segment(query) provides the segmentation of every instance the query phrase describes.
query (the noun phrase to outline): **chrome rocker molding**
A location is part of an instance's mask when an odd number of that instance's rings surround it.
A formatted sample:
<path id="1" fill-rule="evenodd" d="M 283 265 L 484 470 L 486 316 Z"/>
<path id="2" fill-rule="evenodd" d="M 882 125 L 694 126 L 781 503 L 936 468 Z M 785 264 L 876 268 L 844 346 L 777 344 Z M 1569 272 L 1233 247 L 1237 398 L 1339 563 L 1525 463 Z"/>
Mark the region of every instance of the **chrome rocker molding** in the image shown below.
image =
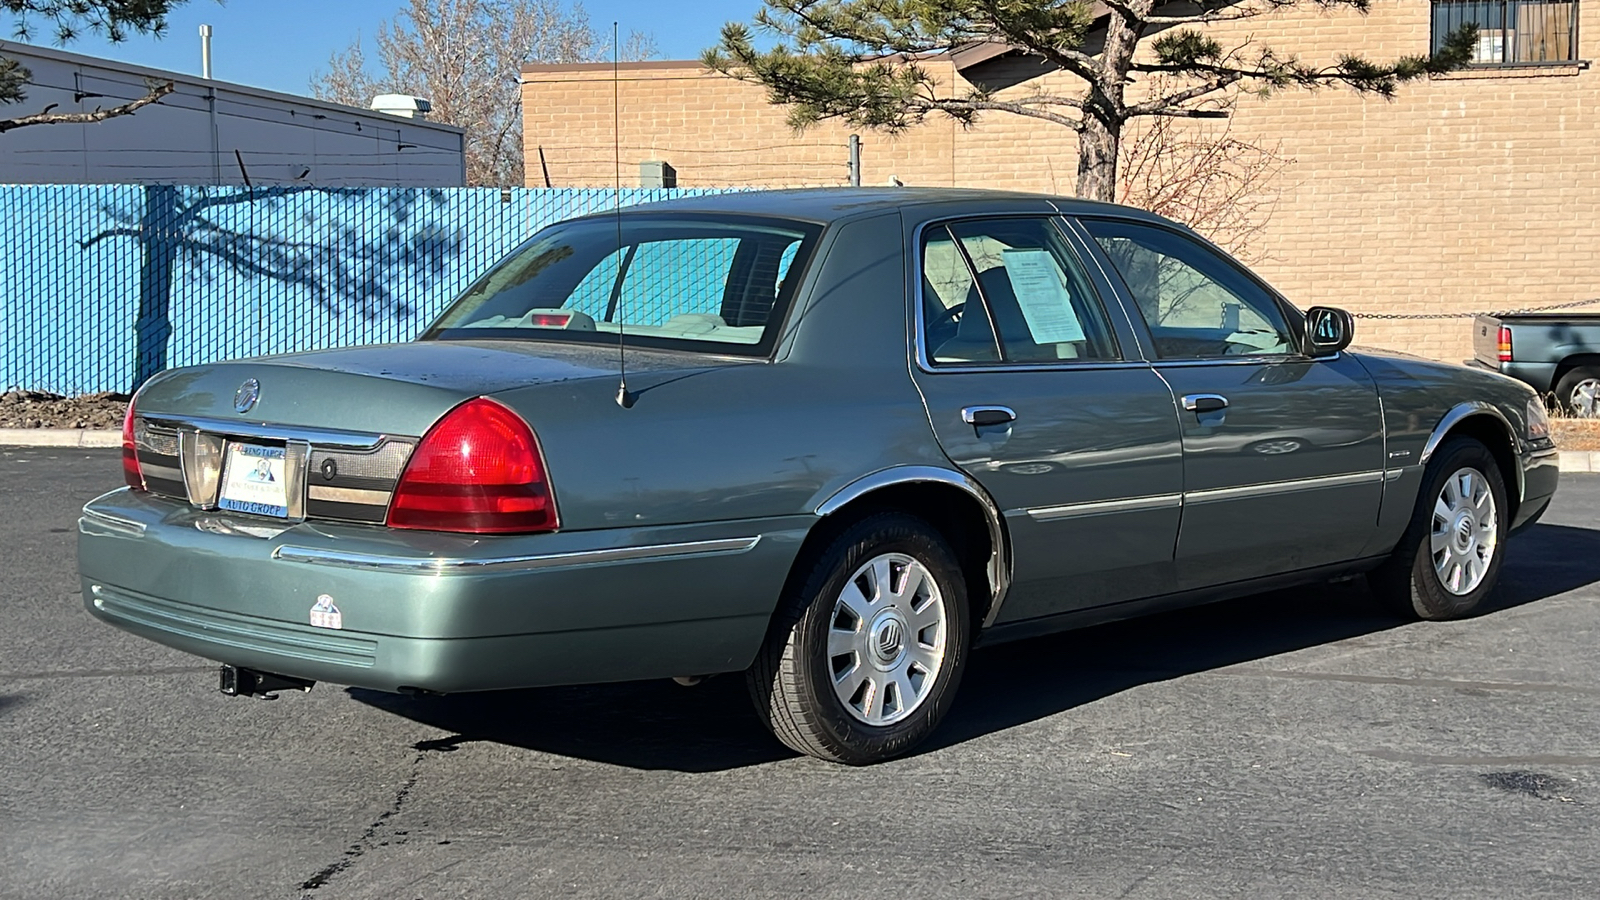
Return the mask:
<path id="1" fill-rule="evenodd" d="M 1048 507 L 1030 508 L 1014 511 L 1007 510 L 1007 515 L 1022 513 L 1040 522 L 1135 511 L 1176 508 L 1182 505 L 1183 495 L 1174 493 L 1133 498 L 1086 502 Z"/>
<path id="2" fill-rule="evenodd" d="M 973 497 L 983 508 L 993 550 L 987 572 L 992 598 L 982 626 L 986 628 L 993 624 L 1000 610 L 1009 587 L 1011 575 L 1007 539 L 998 507 L 977 482 L 959 472 L 933 466 L 896 466 L 877 471 L 861 477 L 841 488 L 819 504 L 815 511 L 818 516 L 831 515 L 852 502 L 880 489 L 900 484 L 921 483 L 937 483 L 958 488 Z"/>
<path id="3" fill-rule="evenodd" d="M 1224 488 L 1218 488 L 1187 492 L 1183 496 L 1185 504 L 1200 504 L 1225 501 L 1247 497 L 1269 496 L 1279 494 L 1384 481 L 1385 475 L 1384 470 L 1369 471 L 1327 476 L 1323 476 Z"/>
<path id="4" fill-rule="evenodd" d="M 1187 492 L 1079 503 L 1058 506 L 1007 510 L 1006 515 L 1026 515 L 1037 521 L 1054 521 L 1063 519 L 1148 510 L 1165 509 L 1245 498 L 1392 480 L 1400 476 L 1399 470 L 1361 472 Z"/>
<path id="5" fill-rule="evenodd" d="M 758 536 L 523 556 L 474 558 L 410 557 L 319 549 L 292 545 L 281 545 L 271 553 L 274 560 L 332 567 L 424 575 L 466 575 L 489 571 L 558 569 L 604 564 L 749 552 L 762 538 Z"/>

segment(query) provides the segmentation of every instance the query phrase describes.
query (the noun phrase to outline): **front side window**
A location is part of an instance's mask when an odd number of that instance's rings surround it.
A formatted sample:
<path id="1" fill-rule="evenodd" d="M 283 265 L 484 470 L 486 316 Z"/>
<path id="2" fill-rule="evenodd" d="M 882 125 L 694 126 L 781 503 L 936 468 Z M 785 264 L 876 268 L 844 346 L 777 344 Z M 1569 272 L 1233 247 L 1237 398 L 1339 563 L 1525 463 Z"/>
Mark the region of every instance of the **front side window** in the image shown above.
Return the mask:
<path id="1" fill-rule="evenodd" d="M 922 254 L 924 340 L 930 363 L 942 364 L 1009 362 L 1054 363 L 1118 359 L 1118 352 L 1102 306 L 1056 225 L 1048 218 L 968 220 L 930 228 L 925 232 Z"/>
<path id="2" fill-rule="evenodd" d="M 1478 31 L 1473 63 L 1477 65 L 1514 65 L 1575 61 L 1577 4 L 1574 0 L 1434 0 L 1432 10 L 1432 48 L 1435 53 L 1442 49 L 1448 35 L 1466 25 L 1477 25 Z"/>
<path id="3" fill-rule="evenodd" d="M 706 349 L 724 353 L 763 354 L 769 352 L 798 280 L 789 276 L 814 248 L 821 226 L 752 218 L 625 215 L 618 218 L 591 218 L 554 225 L 530 240 L 468 289 L 424 335 L 422 339 L 474 339 L 515 337 L 586 342 L 613 341 L 620 331 L 640 345 Z"/>
<path id="4" fill-rule="evenodd" d="M 1119 220 L 1084 219 L 1083 224 L 1095 238 L 1122 277 L 1150 333 L 1158 356 L 1163 359 L 1202 359 L 1241 355 L 1284 355 L 1293 353 L 1296 342 L 1277 300 L 1228 261 L 1201 243 L 1166 228 Z"/>

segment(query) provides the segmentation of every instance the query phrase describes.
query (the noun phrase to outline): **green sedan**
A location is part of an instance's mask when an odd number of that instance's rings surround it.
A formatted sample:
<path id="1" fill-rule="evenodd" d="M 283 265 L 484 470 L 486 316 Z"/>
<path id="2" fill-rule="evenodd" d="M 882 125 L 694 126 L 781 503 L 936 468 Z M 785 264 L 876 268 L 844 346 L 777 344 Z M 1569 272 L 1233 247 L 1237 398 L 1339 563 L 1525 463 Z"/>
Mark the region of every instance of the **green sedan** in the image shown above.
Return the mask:
<path id="1" fill-rule="evenodd" d="M 961 190 L 853 189 L 731 194 L 673 201 L 562 222 L 539 232 L 476 282 L 415 342 L 249 359 L 168 371 L 144 385 L 130 406 L 123 436 L 125 486 L 88 503 L 79 522 L 81 579 L 88 611 L 116 627 L 221 663 L 224 691 L 253 695 L 329 682 L 394 692 L 441 693 L 740 672 L 776 738 L 802 753 L 858 765 L 901 755 L 929 735 L 949 709 L 973 647 L 1290 585 L 1365 574 L 1379 598 L 1405 617 L 1441 619 L 1473 614 L 1493 591 L 1510 535 L 1543 513 L 1558 482 L 1544 409 L 1528 386 L 1498 375 L 1379 351 L 1350 351 L 1351 316 L 1331 307 L 1300 311 L 1226 254 L 1182 226 L 1137 210 L 1054 197 Z"/>

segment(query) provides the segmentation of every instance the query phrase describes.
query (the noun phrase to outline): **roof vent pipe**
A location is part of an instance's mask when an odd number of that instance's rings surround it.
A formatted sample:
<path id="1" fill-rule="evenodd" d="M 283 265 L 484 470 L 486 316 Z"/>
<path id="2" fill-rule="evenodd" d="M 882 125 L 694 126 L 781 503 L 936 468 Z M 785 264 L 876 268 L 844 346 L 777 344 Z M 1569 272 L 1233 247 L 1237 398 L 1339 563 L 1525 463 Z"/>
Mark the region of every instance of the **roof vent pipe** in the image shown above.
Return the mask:
<path id="1" fill-rule="evenodd" d="M 202 64 L 202 78 L 208 80 L 212 79 L 212 57 L 211 48 L 212 26 L 208 24 L 201 24 L 198 29 L 201 40 Z"/>

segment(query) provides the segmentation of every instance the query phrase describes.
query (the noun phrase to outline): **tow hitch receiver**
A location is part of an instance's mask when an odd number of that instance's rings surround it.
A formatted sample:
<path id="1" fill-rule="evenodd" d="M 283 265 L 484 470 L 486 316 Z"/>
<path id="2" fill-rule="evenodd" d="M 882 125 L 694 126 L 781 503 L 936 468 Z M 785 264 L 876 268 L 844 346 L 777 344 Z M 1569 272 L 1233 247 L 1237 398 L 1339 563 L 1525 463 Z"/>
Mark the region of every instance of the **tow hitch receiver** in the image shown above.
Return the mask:
<path id="1" fill-rule="evenodd" d="M 303 679 L 224 665 L 219 670 L 219 691 L 227 696 L 252 696 L 268 700 L 277 699 L 275 692 L 289 690 L 310 691 L 315 682 Z"/>

